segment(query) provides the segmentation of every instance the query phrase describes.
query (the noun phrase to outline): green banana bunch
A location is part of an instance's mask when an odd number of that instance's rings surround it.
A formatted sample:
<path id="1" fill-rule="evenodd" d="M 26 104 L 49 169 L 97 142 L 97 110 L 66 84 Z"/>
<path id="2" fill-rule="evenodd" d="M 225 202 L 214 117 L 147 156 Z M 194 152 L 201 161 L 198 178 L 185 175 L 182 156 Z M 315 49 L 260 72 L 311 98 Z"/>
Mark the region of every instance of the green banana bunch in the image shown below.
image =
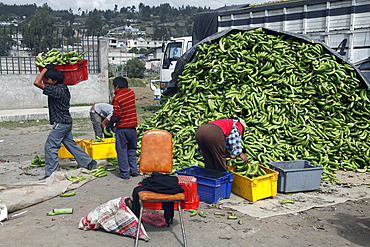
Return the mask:
<path id="1" fill-rule="evenodd" d="M 43 167 L 45 166 L 45 162 L 46 161 L 42 160 L 41 159 L 38 155 L 34 155 L 36 156 L 31 160 L 31 163 L 30 168 L 33 169 L 31 168 L 36 168 L 41 166 Z"/>
<path id="2" fill-rule="evenodd" d="M 102 177 L 107 176 L 107 174 L 104 166 L 100 166 L 96 169 L 94 169 L 89 172 L 91 172 L 93 176 L 98 177 Z"/>
<path id="3" fill-rule="evenodd" d="M 55 48 L 52 49 L 45 53 L 43 52 L 39 53 L 36 57 L 35 65 L 39 66 L 44 67 L 48 64 L 61 65 L 70 64 L 74 64 L 82 60 L 82 56 L 87 52 L 83 52 L 79 55 L 76 50 L 65 53 L 66 52 L 62 52 Z"/>
<path id="4" fill-rule="evenodd" d="M 222 118 L 239 117 L 244 119 L 247 125 L 242 141 L 244 152 L 250 161 L 266 166 L 267 162 L 287 160 L 307 160 L 324 167 L 322 180 L 336 180 L 335 171 L 341 169 L 361 172 L 370 171 L 370 92 L 353 67 L 324 49 L 321 44 L 314 44 L 298 38 L 274 33 L 259 28 L 253 30 L 232 32 L 212 42 L 208 42 L 198 45 L 192 58 L 184 67 L 182 74 L 178 76 L 177 93 L 161 98 L 162 108 L 138 127 L 138 164 L 140 160 L 141 139 L 145 131 L 153 129 L 164 129 L 173 135 L 173 170 L 194 166 L 204 167 L 202 154 L 196 152 L 195 134 L 198 127 L 208 122 Z M 228 166 L 237 165 L 238 159 L 227 159 Z"/>
<path id="5" fill-rule="evenodd" d="M 114 137 L 115 139 L 115 131 L 114 133 L 111 129 L 109 133 L 107 130 L 107 127 L 105 126 L 103 130 L 104 134 L 107 136 L 111 135 L 113 139 Z"/>
<path id="6" fill-rule="evenodd" d="M 251 179 L 253 179 L 257 177 L 266 175 L 267 174 L 265 170 L 260 166 L 258 162 L 254 161 L 253 162 L 247 163 L 237 164 L 234 170 L 234 172 L 235 172 L 243 176 L 245 176 Z"/>
<path id="7" fill-rule="evenodd" d="M 110 157 L 112 158 L 108 158 L 106 159 L 108 163 L 108 165 L 113 166 L 118 166 L 118 161 L 117 157 Z"/>

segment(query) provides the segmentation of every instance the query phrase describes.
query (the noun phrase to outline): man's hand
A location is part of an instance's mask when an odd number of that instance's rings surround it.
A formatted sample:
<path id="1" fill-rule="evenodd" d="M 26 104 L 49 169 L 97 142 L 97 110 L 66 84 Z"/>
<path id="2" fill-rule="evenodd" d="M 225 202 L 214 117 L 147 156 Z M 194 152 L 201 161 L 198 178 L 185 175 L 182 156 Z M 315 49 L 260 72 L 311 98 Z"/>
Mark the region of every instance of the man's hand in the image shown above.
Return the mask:
<path id="1" fill-rule="evenodd" d="M 102 128 L 106 128 L 105 127 L 109 121 L 106 117 L 102 122 L 101 124 Z"/>
<path id="2" fill-rule="evenodd" d="M 48 70 L 50 70 L 54 68 L 54 65 L 52 64 L 48 64 L 44 67 Z"/>
<path id="3" fill-rule="evenodd" d="M 105 125 L 105 126 L 108 133 L 112 132 L 114 127 L 113 124 L 114 126 L 114 122 L 110 121 Z"/>
<path id="4" fill-rule="evenodd" d="M 226 154 L 225 156 L 228 158 L 235 159 L 239 156 L 237 155 Z"/>
<path id="5" fill-rule="evenodd" d="M 249 160 L 246 155 L 242 152 L 242 153 L 239 154 L 239 156 L 244 162 L 245 163 L 249 163 Z"/>

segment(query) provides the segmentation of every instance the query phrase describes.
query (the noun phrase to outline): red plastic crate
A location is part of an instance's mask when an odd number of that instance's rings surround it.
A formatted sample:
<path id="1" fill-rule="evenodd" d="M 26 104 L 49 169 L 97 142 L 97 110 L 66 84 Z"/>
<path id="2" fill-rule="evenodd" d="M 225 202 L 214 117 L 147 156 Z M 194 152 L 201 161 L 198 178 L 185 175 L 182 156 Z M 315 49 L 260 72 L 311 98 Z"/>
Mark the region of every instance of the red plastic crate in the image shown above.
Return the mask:
<path id="1" fill-rule="evenodd" d="M 74 64 L 56 65 L 53 67 L 61 71 L 62 71 L 65 77 L 64 82 L 64 84 L 69 85 L 74 85 L 82 81 L 84 81 L 88 79 L 88 75 L 87 68 L 88 61 L 84 59 Z M 43 67 L 36 65 L 41 73 Z M 46 79 L 44 77 L 42 82 L 46 83 Z"/>
<path id="2" fill-rule="evenodd" d="M 192 209 L 197 210 L 199 206 L 199 197 L 197 191 L 197 180 L 195 177 L 191 176 L 178 176 L 179 182 L 182 186 L 184 190 L 185 198 L 185 200 L 181 202 L 181 209 L 183 209 L 187 210 Z M 144 208 L 149 209 L 162 209 L 162 205 L 161 202 L 144 202 Z M 177 210 L 177 203 L 176 202 L 173 209 Z"/>

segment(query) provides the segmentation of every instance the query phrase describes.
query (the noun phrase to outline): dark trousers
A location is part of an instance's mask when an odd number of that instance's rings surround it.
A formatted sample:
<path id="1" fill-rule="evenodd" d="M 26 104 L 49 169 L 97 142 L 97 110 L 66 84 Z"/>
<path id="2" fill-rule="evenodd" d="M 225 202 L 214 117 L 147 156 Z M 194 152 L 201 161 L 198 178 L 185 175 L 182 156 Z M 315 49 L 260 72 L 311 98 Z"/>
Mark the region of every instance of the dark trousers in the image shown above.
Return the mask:
<path id="1" fill-rule="evenodd" d="M 135 127 L 129 127 L 125 128 L 116 128 L 116 149 L 119 167 L 120 173 L 121 178 L 128 179 L 130 178 L 130 173 L 138 173 L 137 162 L 137 157 L 136 153 L 137 147 L 137 133 Z"/>
<path id="2" fill-rule="evenodd" d="M 222 171 L 227 171 L 226 158 L 226 139 L 224 134 L 221 128 L 215 125 L 211 124 L 206 124 L 200 127 L 199 127 L 196 133 L 196 140 L 202 152 L 205 164 L 205 168 L 217 170 Z"/>
<path id="3" fill-rule="evenodd" d="M 103 131 L 101 125 L 101 124 L 104 119 L 105 118 L 103 118 L 93 110 L 90 110 L 90 117 L 93 127 L 95 134 L 95 138 L 103 138 Z"/>

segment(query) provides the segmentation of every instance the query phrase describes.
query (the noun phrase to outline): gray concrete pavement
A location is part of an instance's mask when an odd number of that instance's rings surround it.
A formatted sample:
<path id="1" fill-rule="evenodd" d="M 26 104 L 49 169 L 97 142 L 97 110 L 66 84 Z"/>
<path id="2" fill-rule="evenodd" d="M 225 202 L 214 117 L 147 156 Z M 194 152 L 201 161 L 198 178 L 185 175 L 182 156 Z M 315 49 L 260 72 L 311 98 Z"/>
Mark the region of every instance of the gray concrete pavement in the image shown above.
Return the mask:
<path id="1" fill-rule="evenodd" d="M 32 109 L 16 109 L 4 110 L 0 110 L 0 122 L 16 121 L 37 120 L 47 120 L 49 119 L 48 108 L 36 108 Z M 70 112 L 72 116 L 72 118 L 88 118 L 89 116 L 89 110 L 91 106 L 80 106 L 76 107 L 72 107 L 70 108 Z"/>

